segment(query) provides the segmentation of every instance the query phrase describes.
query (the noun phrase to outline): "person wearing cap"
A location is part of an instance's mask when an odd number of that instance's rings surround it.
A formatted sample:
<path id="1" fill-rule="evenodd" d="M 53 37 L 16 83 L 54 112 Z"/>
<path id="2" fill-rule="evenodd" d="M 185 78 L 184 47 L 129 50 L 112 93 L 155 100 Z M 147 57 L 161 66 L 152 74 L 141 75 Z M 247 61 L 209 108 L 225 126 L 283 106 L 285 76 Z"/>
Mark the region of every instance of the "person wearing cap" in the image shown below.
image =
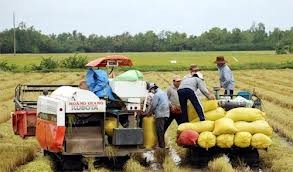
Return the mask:
<path id="1" fill-rule="evenodd" d="M 191 77 L 194 75 L 192 74 L 196 74 L 195 73 L 200 71 L 200 69 L 197 65 L 193 64 L 191 64 L 189 68 L 190 73 L 184 76 L 183 79 L 187 77 Z"/>
<path id="2" fill-rule="evenodd" d="M 167 95 L 169 100 L 170 112 L 170 116 L 165 127 L 165 130 L 167 130 L 167 129 L 171 123 L 174 119 L 176 120 L 177 124 L 179 124 L 181 123 L 180 119 L 181 113 L 180 103 L 179 101 L 178 94 L 177 92 L 181 82 L 181 80 L 180 76 L 176 75 L 173 78 L 173 82 L 169 87 L 167 90 Z"/>
<path id="3" fill-rule="evenodd" d="M 148 114 L 154 114 L 156 119 L 156 130 L 159 146 L 161 148 L 165 148 L 165 143 L 164 136 L 166 129 L 165 131 L 165 126 L 170 114 L 169 106 L 169 102 L 167 94 L 159 88 L 158 87 L 156 84 L 152 83 L 151 83 L 149 87 L 149 91 L 153 93 L 154 95 L 152 99 L 151 105 Z"/>
<path id="4" fill-rule="evenodd" d="M 224 88 L 225 90 L 224 94 L 226 95 L 230 95 L 232 99 L 235 83 L 233 74 L 231 70 L 227 64 L 226 65 L 227 61 L 224 58 L 224 56 L 218 56 L 217 58 L 216 56 L 216 61 L 213 63 L 216 63 L 220 77 L 219 80 L 220 80 L 220 84 L 221 88 Z"/>
<path id="5" fill-rule="evenodd" d="M 180 122 L 181 121 L 183 123 L 188 121 L 187 101 L 190 100 L 190 101 L 195 109 L 199 117 L 200 121 L 204 121 L 205 119 L 203 108 L 198 97 L 195 93 L 198 89 L 209 99 L 215 99 L 215 96 L 212 94 L 210 92 L 207 88 L 205 82 L 201 79 L 199 78 L 200 74 L 200 73 L 195 72 L 192 77 L 187 77 L 182 80 L 177 92 L 178 92 L 179 100 L 181 108 L 182 113 Z"/>
<path id="6" fill-rule="evenodd" d="M 188 78 L 186 77 L 191 77 L 195 74 L 197 74 L 198 78 L 202 79 L 204 82 L 204 78 L 202 73 L 200 72 L 201 70 L 197 65 L 193 64 L 191 64 L 189 68 L 190 73 L 184 76 L 183 79 Z M 200 97 L 204 96 L 202 92 L 201 94 L 201 91 L 199 89 L 194 93 L 199 97 Z"/>

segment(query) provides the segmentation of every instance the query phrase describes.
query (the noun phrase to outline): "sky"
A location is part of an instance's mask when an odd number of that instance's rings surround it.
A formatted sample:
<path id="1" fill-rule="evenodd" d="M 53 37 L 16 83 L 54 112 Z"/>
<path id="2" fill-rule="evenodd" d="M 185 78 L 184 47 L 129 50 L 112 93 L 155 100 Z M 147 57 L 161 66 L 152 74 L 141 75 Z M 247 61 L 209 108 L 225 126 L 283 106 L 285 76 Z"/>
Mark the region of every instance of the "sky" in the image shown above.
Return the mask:
<path id="1" fill-rule="evenodd" d="M 125 32 L 129 32 L 132 34 L 152 30 L 157 33 L 164 30 L 184 32 L 190 35 L 198 35 L 214 27 L 226 28 L 230 30 L 234 28 L 249 29 L 253 22 L 257 23 L 261 22 L 265 24 L 267 30 L 272 30 L 276 27 L 283 29 L 290 29 L 293 25 L 293 0 L 0 0 L 0 31 L 13 27 L 12 16 L 15 11 L 16 23 L 25 22 L 27 26 L 32 26 L 46 34 L 77 31 L 87 35 L 94 33 L 98 35 L 116 35 Z"/>

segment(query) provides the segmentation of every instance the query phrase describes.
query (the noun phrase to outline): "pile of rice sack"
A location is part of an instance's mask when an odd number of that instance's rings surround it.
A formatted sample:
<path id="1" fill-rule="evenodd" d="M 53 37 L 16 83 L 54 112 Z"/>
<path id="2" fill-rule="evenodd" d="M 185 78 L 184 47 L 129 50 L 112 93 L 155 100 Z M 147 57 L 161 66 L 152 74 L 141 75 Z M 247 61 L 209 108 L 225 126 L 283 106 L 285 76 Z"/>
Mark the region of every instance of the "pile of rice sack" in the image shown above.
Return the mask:
<path id="1" fill-rule="evenodd" d="M 197 145 L 203 148 L 207 149 L 212 147 L 217 146 L 221 148 L 230 148 L 233 146 L 244 148 L 251 147 L 259 149 L 264 149 L 269 147 L 272 143 L 271 137 L 273 130 L 265 120 L 265 113 L 258 109 L 252 108 L 238 108 L 232 109 L 226 112 L 223 108 L 219 107 L 216 100 L 209 101 L 204 101 L 203 106 L 205 113 L 206 121 L 199 121 L 198 117 L 192 105 L 188 105 L 188 117 L 190 122 L 184 123 L 179 125 L 177 130 L 178 134 L 177 144 L 183 146 Z"/>

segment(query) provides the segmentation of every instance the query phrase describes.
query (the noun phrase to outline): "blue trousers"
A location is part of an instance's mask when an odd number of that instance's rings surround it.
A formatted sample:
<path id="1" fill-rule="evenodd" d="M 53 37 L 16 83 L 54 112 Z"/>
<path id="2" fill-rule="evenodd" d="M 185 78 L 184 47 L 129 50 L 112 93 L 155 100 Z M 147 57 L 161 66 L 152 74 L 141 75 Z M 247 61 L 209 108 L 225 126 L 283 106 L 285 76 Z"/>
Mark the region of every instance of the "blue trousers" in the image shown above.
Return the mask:
<path id="1" fill-rule="evenodd" d="M 230 95 L 232 100 L 233 96 L 234 90 L 225 90 L 224 95 Z"/>
<path id="2" fill-rule="evenodd" d="M 202 106 L 201 105 L 198 98 L 195 94 L 194 91 L 188 88 L 182 88 L 184 89 L 180 89 L 176 92 L 178 92 L 179 100 L 181 108 L 182 113 L 180 123 L 188 122 L 188 117 L 187 104 L 187 100 L 190 100 L 197 113 L 199 117 L 200 121 L 204 121 L 205 119 L 205 118 Z"/>

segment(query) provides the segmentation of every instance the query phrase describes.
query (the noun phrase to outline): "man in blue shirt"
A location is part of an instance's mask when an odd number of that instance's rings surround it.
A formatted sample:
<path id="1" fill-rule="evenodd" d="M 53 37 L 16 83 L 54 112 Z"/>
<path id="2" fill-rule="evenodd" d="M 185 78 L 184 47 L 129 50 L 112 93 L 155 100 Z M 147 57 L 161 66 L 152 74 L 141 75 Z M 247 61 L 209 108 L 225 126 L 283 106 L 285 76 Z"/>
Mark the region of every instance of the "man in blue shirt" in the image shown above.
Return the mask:
<path id="1" fill-rule="evenodd" d="M 169 102 L 167 94 L 159 88 L 158 87 L 156 84 L 152 83 L 151 82 L 149 89 L 150 92 L 154 93 L 154 95 L 152 99 L 151 107 L 150 108 L 149 113 L 153 113 L 156 119 L 156 130 L 159 146 L 161 148 L 165 148 L 165 143 L 164 136 L 166 129 L 165 131 L 165 126 L 169 117 L 170 113 L 169 106 Z"/>
<path id="2" fill-rule="evenodd" d="M 225 95 L 230 95 L 232 99 L 235 85 L 234 77 L 232 72 L 228 65 L 226 65 L 226 61 L 223 56 L 218 56 L 217 58 L 216 56 L 216 60 L 217 61 L 213 62 L 217 64 L 218 71 L 220 76 L 220 86 L 225 89 Z"/>

